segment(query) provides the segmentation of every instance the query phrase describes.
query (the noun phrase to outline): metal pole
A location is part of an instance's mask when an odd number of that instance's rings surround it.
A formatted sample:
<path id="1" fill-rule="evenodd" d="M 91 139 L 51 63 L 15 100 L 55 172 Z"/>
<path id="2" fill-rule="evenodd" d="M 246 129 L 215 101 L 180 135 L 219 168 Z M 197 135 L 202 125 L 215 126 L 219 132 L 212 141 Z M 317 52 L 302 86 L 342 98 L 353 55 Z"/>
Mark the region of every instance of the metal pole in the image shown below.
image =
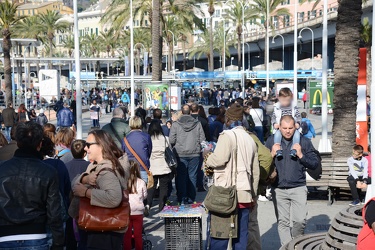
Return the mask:
<path id="1" fill-rule="evenodd" d="M 77 139 L 82 139 L 82 104 L 81 83 L 81 79 L 80 75 L 81 69 L 80 59 L 79 42 L 79 37 L 78 16 L 78 12 L 77 1 L 79 0 L 73 0 L 74 16 L 74 44 L 75 50 L 74 48 L 75 65 L 76 71 L 75 69 L 76 83 L 76 111 L 77 115 L 76 119 L 77 123 Z"/>
<path id="2" fill-rule="evenodd" d="M 134 75 L 134 39 L 133 20 L 133 0 L 130 0 L 130 43 L 130 58 L 131 66 L 130 64 L 131 74 L 131 98 L 131 116 L 134 116 L 135 114 L 135 109 L 134 104 L 135 106 L 135 99 L 134 101 L 135 96 L 135 92 Z"/>
<path id="3" fill-rule="evenodd" d="M 312 30 L 311 29 L 312 33 L 312 66 L 311 70 L 314 70 L 314 31 Z"/>
<path id="4" fill-rule="evenodd" d="M 226 48 L 225 50 L 226 46 L 226 41 L 225 26 L 225 21 L 223 21 L 223 40 L 224 38 L 223 43 L 223 58 L 222 71 L 225 72 L 226 58 Z"/>
<path id="5" fill-rule="evenodd" d="M 26 75 L 27 75 L 26 58 L 26 49 L 25 47 L 24 54 L 24 63 L 25 79 L 24 77 L 25 83 L 25 89 L 24 87 L 25 91 L 24 93 L 25 105 L 26 109 L 29 108 L 27 104 L 27 95 L 26 97 L 27 89 L 27 79 Z"/>
<path id="6" fill-rule="evenodd" d="M 250 55 L 251 51 L 250 53 L 250 47 L 249 43 L 246 43 L 248 50 L 248 69 L 250 72 L 250 63 L 251 65 L 250 59 Z"/>
<path id="7" fill-rule="evenodd" d="M 285 41 L 283 36 L 281 35 L 280 35 L 282 38 L 282 52 L 283 50 L 282 54 L 283 52 L 282 59 L 282 69 L 285 70 L 284 64 L 285 58 Z"/>
<path id="8" fill-rule="evenodd" d="M 266 95 L 268 99 L 269 94 L 270 90 L 269 92 L 270 87 L 269 80 L 270 80 L 269 73 L 269 16 L 270 12 L 269 11 L 270 6 L 270 2 L 271 1 L 267 0 L 267 10 L 266 25 L 267 25 L 266 29 L 265 48 L 267 53 L 265 54 L 267 55 L 266 58 Z"/>
<path id="9" fill-rule="evenodd" d="M 176 67 L 175 62 L 176 64 L 175 60 L 174 51 L 175 41 L 175 37 L 173 32 L 169 30 L 167 31 L 170 32 L 172 35 L 172 44 L 173 42 L 172 49 L 172 58 L 173 56 L 171 63 L 172 61 L 173 66 L 173 70 L 177 69 L 176 68 L 175 65 Z"/>
<path id="10" fill-rule="evenodd" d="M 15 92 L 15 82 L 14 75 L 15 77 L 14 65 L 15 61 L 14 63 L 14 51 L 12 54 L 12 79 L 11 77 L 12 81 L 12 100 L 13 108 L 17 107 L 15 105 L 15 97 L 16 99 Z M 6 108 L 7 106 L 9 104 L 6 104 Z"/>
<path id="11" fill-rule="evenodd" d="M 242 32 L 242 65 L 241 69 L 242 81 L 243 82 L 242 87 L 242 98 L 245 99 L 245 82 L 246 84 L 244 72 L 245 61 L 245 57 L 244 46 L 245 42 L 244 29 Z M 246 7 L 240 2 L 242 6 L 242 30 L 244 26 L 245 28 L 244 15 L 244 7 Z"/>
<path id="12" fill-rule="evenodd" d="M 371 145 L 371 152 L 374 152 L 374 153 L 371 154 L 371 162 L 375 162 L 375 126 L 371 126 L 370 134 L 371 138 L 370 137 Z M 371 98 L 375 98 L 375 77 L 372 77 L 371 82 L 371 91 L 370 89 Z M 372 100 L 370 104 L 371 113 L 371 117 L 375 117 L 375 101 Z M 371 54 L 372 58 L 375 58 L 375 43 L 373 39 L 372 41 Z M 371 197 L 375 196 L 375 183 L 371 184 Z M 372 164 L 371 169 L 372 167 L 372 180 L 375 180 L 375 164 Z M 372 76 L 375 76 L 375 68 L 374 61 L 372 61 L 372 68 L 371 73 L 372 71 Z M 372 20 L 375 20 L 375 5 L 373 5 L 372 18 Z M 372 32 L 372 37 L 375 37 L 375 30 L 373 27 Z"/>
<path id="13" fill-rule="evenodd" d="M 327 115 L 328 111 L 327 102 L 327 81 L 328 59 L 328 40 L 327 23 L 328 25 L 327 16 L 327 0 L 324 0 L 323 17 L 323 26 L 322 49 L 322 63 L 323 61 L 322 70 L 322 113 L 321 111 L 322 119 L 322 137 L 319 148 L 321 152 L 331 152 L 330 145 L 329 147 L 330 142 L 328 140 L 328 119 Z"/>
<path id="14" fill-rule="evenodd" d="M 294 13 L 294 85 L 293 89 L 294 105 L 297 105 L 298 103 L 298 80 L 297 76 L 298 64 L 298 40 L 297 32 L 298 26 L 298 0 L 295 0 Z"/>

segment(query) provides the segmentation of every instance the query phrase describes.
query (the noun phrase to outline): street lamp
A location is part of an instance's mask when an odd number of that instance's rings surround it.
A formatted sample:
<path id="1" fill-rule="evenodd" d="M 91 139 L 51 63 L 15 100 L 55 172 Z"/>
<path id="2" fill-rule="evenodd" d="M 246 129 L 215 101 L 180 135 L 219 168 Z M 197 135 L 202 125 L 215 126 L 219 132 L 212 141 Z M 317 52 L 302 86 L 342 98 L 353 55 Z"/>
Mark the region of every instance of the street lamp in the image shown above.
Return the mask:
<path id="1" fill-rule="evenodd" d="M 251 69 L 250 64 L 251 66 L 250 52 L 251 54 L 250 47 L 249 43 L 244 43 L 247 45 L 248 51 L 248 68 L 249 72 Z"/>
<path id="2" fill-rule="evenodd" d="M 314 70 L 314 32 L 311 28 L 307 27 L 305 27 L 301 29 L 299 33 L 298 39 L 302 39 L 302 31 L 307 30 L 311 31 L 312 37 L 312 45 L 311 52 L 312 50 L 311 54 L 312 52 L 311 59 L 311 70 Z"/>
<path id="3" fill-rule="evenodd" d="M 294 51 L 293 55 L 294 55 L 293 59 L 294 63 L 293 68 L 294 66 L 293 89 L 293 93 L 294 105 L 297 105 L 298 101 L 298 76 L 297 78 L 298 70 L 298 38 L 297 34 L 298 30 L 298 7 L 299 1 L 295 1 L 294 10 Z"/>
<path id="4" fill-rule="evenodd" d="M 273 45 L 275 42 L 275 38 L 279 36 L 280 37 L 282 38 L 282 54 L 283 52 L 282 57 L 282 68 L 284 71 L 284 63 L 285 47 L 285 43 L 284 36 L 280 34 L 273 36 L 272 43 Z"/>
<path id="5" fill-rule="evenodd" d="M 24 87 L 25 91 L 24 95 L 25 97 L 25 105 L 26 109 L 29 108 L 28 106 L 26 92 L 27 94 L 27 90 L 28 74 L 27 70 L 26 57 L 26 53 L 27 49 L 29 49 L 31 45 L 31 42 L 29 45 L 25 47 L 24 53 L 23 58 L 24 56 L 24 63 L 25 79 L 24 77 L 25 81 L 25 89 Z"/>

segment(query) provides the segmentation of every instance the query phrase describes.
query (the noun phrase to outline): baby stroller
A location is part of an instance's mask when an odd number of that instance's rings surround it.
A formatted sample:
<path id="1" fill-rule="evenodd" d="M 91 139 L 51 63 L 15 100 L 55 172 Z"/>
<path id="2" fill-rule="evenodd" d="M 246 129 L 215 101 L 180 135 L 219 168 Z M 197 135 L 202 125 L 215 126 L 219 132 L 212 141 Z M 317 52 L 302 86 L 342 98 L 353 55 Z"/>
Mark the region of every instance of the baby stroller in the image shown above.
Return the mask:
<path id="1" fill-rule="evenodd" d="M 152 243 L 149 239 L 148 241 L 147 234 L 145 232 L 144 227 L 142 230 L 143 249 L 144 250 L 151 250 L 152 248 Z M 133 233 L 132 240 L 132 247 L 134 250 L 135 246 L 134 235 Z"/>

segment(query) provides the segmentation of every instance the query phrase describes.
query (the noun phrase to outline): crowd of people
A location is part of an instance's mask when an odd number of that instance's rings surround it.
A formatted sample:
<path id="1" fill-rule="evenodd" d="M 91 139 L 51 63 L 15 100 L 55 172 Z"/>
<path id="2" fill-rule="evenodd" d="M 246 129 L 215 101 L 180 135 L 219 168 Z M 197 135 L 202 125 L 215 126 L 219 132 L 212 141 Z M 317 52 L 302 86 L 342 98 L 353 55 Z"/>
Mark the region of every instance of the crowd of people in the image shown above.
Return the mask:
<path id="1" fill-rule="evenodd" d="M 293 93 L 287 88 L 282 88 L 278 94 L 278 102 L 274 104 L 272 113 L 268 112 L 267 101 L 261 96 L 251 90 L 246 90 L 246 98 L 242 99 L 241 90 L 200 90 L 198 104 L 191 95 L 179 111 L 173 111 L 167 120 L 163 120 L 163 111 L 155 108 L 151 112 L 139 107 L 130 118 L 128 112 L 129 96 L 126 92 L 104 91 L 99 93 L 94 89 L 90 94 L 90 114 L 93 124 L 86 140 L 77 140 L 74 126 L 76 117 L 75 102 L 63 98 L 56 102 L 57 126 L 49 123 L 42 111 L 32 119 L 23 104 L 16 113 L 10 102 L 2 112 L 1 121 L 4 128 L 4 136 L 0 138 L 0 202 L 5 205 L 0 207 L 0 248 L 13 249 L 23 248 L 44 249 L 98 249 L 142 249 L 142 234 L 144 217 L 149 215 L 158 194 L 157 212 L 162 211 L 165 205 L 175 201 L 178 206 L 197 203 L 197 192 L 205 191 L 203 184 L 204 175 L 213 178 L 213 185 L 226 189 L 235 187 L 235 210 L 228 215 L 208 209 L 208 236 L 206 249 L 261 249 L 260 233 L 257 218 L 257 202 L 264 197 L 268 200 L 272 194 L 281 245 L 304 233 L 306 224 L 307 204 L 306 169 L 318 169 L 322 160 L 310 141 L 316 136 L 314 128 L 306 113 L 300 112 L 293 100 Z M 108 231 L 85 230 L 78 222 L 80 214 L 80 201 L 84 198 L 89 199 L 91 205 L 105 209 L 117 208 L 125 198 L 130 202 L 130 213 L 127 227 Z M 352 191 L 357 191 L 357 181 L 367 182 L 368 176 L 353 169 L 350 177 Z M 355 147 L 350 162 L 353 166 L 365 161 L 362 157 L 363 149 Z M 104 103 L 104 113 L 113 113 L 110 123 L 100 126 L 99 122 Z M 177 165 L 171 166 L 166 158 L 166 149 L 171 149 L 177 161 Z M 205 107 L 199 104 L 213 104 L 206 115 Z M 172 202 L 174 192 L 178 198 Z M 352 194 L 356 202 L 360 198 Z"/>

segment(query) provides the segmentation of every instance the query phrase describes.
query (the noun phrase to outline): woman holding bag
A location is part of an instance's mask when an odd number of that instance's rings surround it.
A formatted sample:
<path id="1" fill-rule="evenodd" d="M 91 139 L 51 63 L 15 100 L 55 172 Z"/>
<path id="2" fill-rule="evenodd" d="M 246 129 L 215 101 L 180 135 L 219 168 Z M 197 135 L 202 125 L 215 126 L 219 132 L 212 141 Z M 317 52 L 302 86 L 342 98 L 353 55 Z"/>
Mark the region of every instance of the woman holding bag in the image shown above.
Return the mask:
<path id="1" fill-rule="evenodd" d="M 73 180 L 73 192 L 76 197 L 85 197 L 89 199 L 92 207 L 112 208 L 116 208 L 120 206 L 123 200 L 123 190 L 127 190 L 127 184 L 129 176 L 129 162 L 126 156 L 122 156 L 122 152 L 118 148 L 109 134 L 101 130 L 95 130 L 90 132 L 87 138 L 85 149 L 88 155 L 89 160 L 92 162 L 88 167 L 85 173 L 79 176 Z M 116 231 L 87 231 L 87 249 L 118 250 L 123 250 L 123 241 L 126 228 Z M 70 214 L 73 218 L 77 218 L 78 214 L 72 215 L 70 208 Z"/>
<path id="2" fill-rule="evenodd" d="M 150 170 L 154 177 L 154 186 L 148 191 L 148 195 L 146 208 L 149 209 L 152 205 L 154 193 L 159 182 L 159 212 L 163 209 L 165 204 L 167 200 L 168 190 L 168 186 L 171 179 L 171 172 L 172 172 L 165 159 L 165 151 L 169 144 L 167 138 L 163 135 L 162 128 L 159 120 L 154 120 L 150 123 L 148 132 L 151 137 L 152 143 L 152 151 L 150 159 Z"/>

